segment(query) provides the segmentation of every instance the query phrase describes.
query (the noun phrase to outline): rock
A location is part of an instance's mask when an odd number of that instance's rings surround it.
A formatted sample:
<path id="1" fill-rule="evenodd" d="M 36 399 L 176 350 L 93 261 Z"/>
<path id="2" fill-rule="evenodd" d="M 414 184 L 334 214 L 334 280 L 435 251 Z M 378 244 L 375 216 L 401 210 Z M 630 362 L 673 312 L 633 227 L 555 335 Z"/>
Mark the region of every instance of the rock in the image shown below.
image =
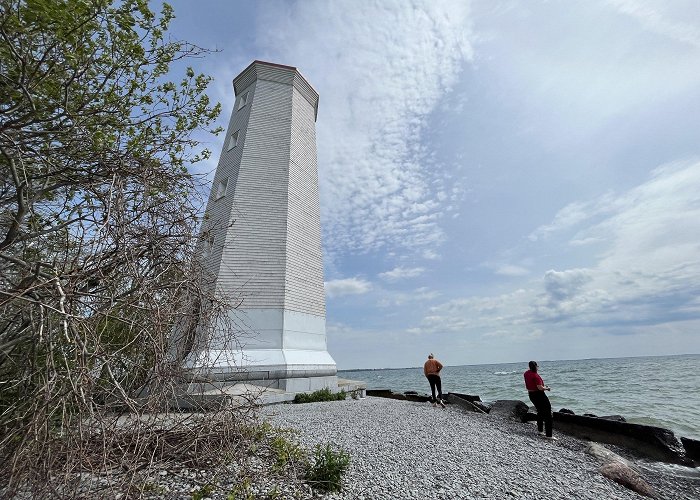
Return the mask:
<path id="1" fill-rule="evenodd" d="M 524 402 L 517 400 L 496 400 L 491 406 L 490 414 L 500 415 L 500 416 L 517 419 L 522 421 L 523 417 L 528 413 L 528 407 Z"/>
<path id="2" fill-rule="evenodd" d="M 427 395 L 419 395 L 418 393 L 414 392 L 405 392 L 404 395 L 405 399 L 409 401 L 418 402 L 426 402 L 431 400 L 431 397 Z"/>
<path id="3" fill-rule="evenodd" d="M 406 400 L 416 402 L 425 402 L 430 400 L 430 396 L 426 395 L 421 395 L 414 391 L 407 391 L 403 394 L 399 393 L 395 393 L 388 389 L 366 389 L 366 396 L 380 397 L 401 400 Z"/>
<path id="4" fill-rule="evenodd" d="M 585 416 L 553 412 L 554 428 L 574 436 L 592 441 L 614 444 L 634 450 L 652 459 L 685 465 L 689 463 L 681 444 L 670 430 L 658 427 Z"/>
<path id="5" fill-rule="evenodd" d="M 700 462 L 700 441 L 698 440 L 682 437 L 680 439 L 685 451 L 686 457 L 692 460 Z"/>
<path id="6" fill-rule="evenodd" d="M 454 404 L 468 411 L 479 413 L 488 413 L 476 404 L 479 402 L 473 402 L 462 398 L 453 393 L 449 393 L 447 396 L 447 401 L 452 404 Z"/>
<path id="7" fill-rule="evenodd" d="M 522 418 L 522 422 L 526 422 L 535 421 L 537 420 L 537 415 L 536 410 L 535 410 L 530 409 Z"/>
<path id="8" fill-rule="evenodd" d="M 559 413 L 574 414 L 575 414 L 574 411 L 573 411 L 569 409 L 563 408 L 559 410 Z"/>
<path id="9" fill-rule="evenodd" d="M 610 462 L 614 461 L 619 462 L 625 465 L 638 472 L 638 469 L 630 462 L 622 457 L 611 451 L 601 444 L 592 442 L 586 449 L 586 452 L 595 457 L 600 459 L 603 462 Z"/>
<path id="10" fill-rule="evenodd" d="M 650 485 L 628 466 L 621 462 L 616 461 L 612 461 L 605 464 L 599 468 L 599 472 L 604 476 L 644 496 L 652 498 L 656 498 L 656 494 Z"/>
<path id="11" fill-rule="evenodd" d="M 450 394 L 454 394 L 454 395 L 459 397 L 462 399 L 472 402 L 480 402 L 481 398 L 477 395 L 470 395 L 459 393 L 448 393 L 448 395 Z"/>
<path id="12" fill-rule="evenodd" d="M 588 417 L 594 418 L 598 418 L 598 416 L 594 414 L 590 413 L 584 413 L 583 416 Z"/>
<path id="13" fill-rule="evenodd" d="M 367 396 L 381 397 L 385 397 L 387 398 L 391 397 L 392 391 L 389 389 L 367 389 L 366 392 Z"/>
<path id="14" fill-rule="evenodd" d="M 488 413 L 490 412 L 492 404 L 488 403 L 484 403 L 479 401 L 472 401 L 472 405 L 473 404 L 482 410 L 483 412 Z"/>
<path id="15" fill-rule="evenodd" d="M 619 415 L 610 415 L 606 416 L 601 416 L 597 418 L 621 422 L 626 422 L 626 420 L 623 416 Z"/>

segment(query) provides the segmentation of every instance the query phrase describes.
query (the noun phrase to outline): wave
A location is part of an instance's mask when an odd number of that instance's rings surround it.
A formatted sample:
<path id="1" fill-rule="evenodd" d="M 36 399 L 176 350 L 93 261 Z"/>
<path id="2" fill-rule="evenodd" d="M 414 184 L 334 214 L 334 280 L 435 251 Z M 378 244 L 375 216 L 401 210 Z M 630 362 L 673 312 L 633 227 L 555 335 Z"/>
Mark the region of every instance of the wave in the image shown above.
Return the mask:
<path id="1" fill-rule="evenodd" d="M 507 375 L 519 373 L 517 370 L 512 370 L 514 371 L 498 371 L 492 373 L 495 375 Z"/>

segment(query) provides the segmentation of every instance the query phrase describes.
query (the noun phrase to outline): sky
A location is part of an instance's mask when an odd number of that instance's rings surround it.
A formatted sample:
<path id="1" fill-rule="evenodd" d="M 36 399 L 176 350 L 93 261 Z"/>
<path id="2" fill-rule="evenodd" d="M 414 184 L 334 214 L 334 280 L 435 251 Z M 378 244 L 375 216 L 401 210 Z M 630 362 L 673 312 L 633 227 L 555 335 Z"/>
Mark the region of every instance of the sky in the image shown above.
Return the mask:
<path id="1" fill-rule="evenodd" d="M 234 101 L 231 80 L 255 59 L 295 66 L 321 95 L 316 126 L 326 295 L 328 349 L 340 369 L 421 366 L 430 352 L 446 365 L 700 353 L 700 2 L 689 0 L 473 1 L 287 1 L 177 0 L 170 35 L 219 52 L 190 62 L 195 69 L 215 77 L 208 94 L 224 106 L 219 122 L 226 127 Z M 210 162 L 197 168 L 213 175 L 224 137 L 204 137 L 214 153 Z"/>

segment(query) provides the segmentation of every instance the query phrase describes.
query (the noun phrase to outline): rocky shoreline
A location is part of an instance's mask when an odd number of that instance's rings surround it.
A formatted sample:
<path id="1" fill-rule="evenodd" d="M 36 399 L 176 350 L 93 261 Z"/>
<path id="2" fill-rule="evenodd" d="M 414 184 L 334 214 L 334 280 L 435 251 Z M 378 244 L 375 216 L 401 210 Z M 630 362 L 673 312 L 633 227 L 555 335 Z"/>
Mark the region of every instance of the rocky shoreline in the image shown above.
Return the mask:
<path id="1" fill-rule="evenodd" d="M 111 477 L 82 475 L 74 496 L 81 498 L 112 498 L 122 500 L 133 496 L 151 499 L 329 499 L 528 499 L 639 499 L 645 496 L 665 500 L 696 500 L 700 498 L 700 469 L 650 460 L 627 448 L 611 444 L 602 445 L 555 430 L 556 442 L 540 437 L 533 422 L 523 422 L 516 405 L 505 402 L 491 405 L 488 413 L 466 408 L 454 401 L 443 409 L 422 400 L 423 396 L 409 395 L 403 398 L 371 397 L 302 404 L 281 404 L 259 407 L 259 420 L 268 424 L 260 428 L 270 442 L 283 431 L 284 441 L 308 450 L 329 444 L 350 454 L 350 465 L 344 476 L 342 492 L 327 494 L 313 490 L 304 477 L 303 468 L 291 462 L 280 468 L 263 441 L 244 449 L 220 466 L 191 469 L 173 464 L 162 469 L 145 471 L 135 496 L 110 490 Z M 20 493 L 16 498 L 35 498 Z"/>
<path id="2" fill-rule="evenodd" d="M 368 397 L 361 399 L 299 405 L 279 405 L 263 408 L 263 417 L 275 425 L 297 429 L 300 442 L 307 447 L 330 442 L 349 452 L 352 458 L 342 493 L 325 496 L 332 499 L 351 498 L 382 499 L 411 498 L 515 498 L 640 499 L 640 495 L 604 476 L 600 470 L 606 458 L 587 452 L 590 445 L 587 441 L 563 434 L 558 434 L 559 441 L 549 442 L 538 435 L 534 424 L 494 415 L 466 411 L 454 404 L 443 410 L 424 402 Z M 608 444 L 609 449 L 632 465 L 642 479 L 651 487 L 657 499 L 700 499 L 700 477 L 693 468 L 688 475 L 671 474 L 622 448 Z"/>

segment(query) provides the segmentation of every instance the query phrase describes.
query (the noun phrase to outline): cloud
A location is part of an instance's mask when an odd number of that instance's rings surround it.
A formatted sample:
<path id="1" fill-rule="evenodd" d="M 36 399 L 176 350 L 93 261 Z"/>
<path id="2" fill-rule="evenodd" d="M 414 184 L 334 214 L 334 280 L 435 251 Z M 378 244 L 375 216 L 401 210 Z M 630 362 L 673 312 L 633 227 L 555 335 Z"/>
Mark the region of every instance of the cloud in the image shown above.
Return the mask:
<path id="1" fill-rule="evenodd" d="M 540 340 L 543 336 L 543 331 L 538 328 L 527 333 L 521 334 L 515 333 L 510 330 L 498 330 L 486 333 L 482 336 L 485 338 L 492 338 L 512 342 L 530 342 Z"/>
<path id="2" fill-rule="evenodd" d="M 339 297 L 349 295 L 357 295 L 369 292 L 372 288 L 371 283 L 361 278 L 347 278 L 345 279 L 339 279 L 328 281 L 324 283 L 326 294 L 330 297 Z"/>
<path id="3" fill-rule="evenodd" d="M 430 249 L 427 249 L 423 251 L 421 255 L 424 259 L 429 260 L 438 260 L 440 256 L 439 255 L 439 254 L 434 251 Z"/>
<path id="4" fill-rule="evenodd" d="M 565 239 L 569 234 L 572 242 L 593 241 L 603 249 L 594 258 L 594 264 L 586 268 L 551 269 L 519 291 L 493 296 L 456 299 L 432 307 L 425 315 L 419 329 L 422 333 L 431 332 L 474 333 L 491 338 L 502 337 L 498 332 L 508 332 L 520 338 L 545 325 L 556 330 L 584 327 L 598 328 L 605 334 L 612 329 L 686 322 L 700 319 L 700 195 L 700 162 L 680 162 L 661 166 L 653 171 L 646 182 L 620 194 L 608 193 L 595 199 L 566 206 L 540 234 Z"/>
<path id="5" fill-rule="evenodd" d="M 379 277 L 386 281 L 390 282 L 394 282 L 405 279 L 417 277 L 421 275 L 425 272 L 425 269 L 421 267 L 411 268 L 407 268 L 397 267 L 392 270 L 385 272 L 379 274 Z"/>
<path id="6" fill-rule="evenodd" d="M 682 20 L 672 18 L 673 14 L 667 11 L 667 2 L 651 2 L 643 0 L 608 0 L 609 4 L 613 6 L 617 11 L 638 20 L 645 29 L 676 41 L 691 45 L 695 48 L 700 48 L 700 29 L 697 24 L 687 23 L 689 10 L 683 10 L 684 16 Z M 696 3 L 692 2 L 695 7 L 696 20 L 700 12 Z"/>
<path id="7" fill-rule="evenodd" d="M 585 284 L 591 280 L 590 272 L 582 269 L 573 269 L 568 271 L 559 272 L 552 270 L 547 271 L 544 276 L 544 288 L 548 298 L 552 302 L 559 302 L 570 298 L 576 294 Z"/>
<path id="8" fill-rule="evenodd" d="M 321 94 L 317 127 L 320 189 L 325 246 L 328 254 L 347 251 L 369 251 L 392 245 L 417 249 L 433 248 L 445 239 L 439 218 L 447 211 L 450 195 L 441 201 L 437 193 L 453 193 L 441 167 L 429 156 L 424 145 L 427 119 L 456 82 L 463 64 L 471 58 L 469 7 L 465 2 L 405 1 L 350 2 L 304 1 L 269 10 L 260 21 L 265 30 L 257 42 L 267 48 L 276 61 L 297 66 Z"/>
<path id="9" fill-rule="evenodd" d="M 506 264 L 507 265 L 502 265 L 498 267 L 495 271 L 496 274 L 506 276 L 513 276 L 515 277 L 520 276 L 524 276 L 530 273 L 530 271 L 523 267 L 514 265 L 510 265 Z"/>
<path id="10" fill-rule="evenodd" d="M 551 223 L 543 225 L 534 230 L 528 237 L 532 241 L 547 239 L 551 234 L 574 228 L 599 216 L 604 216 L 610 213 L 614 209 L 615 201 L 614 193 L 608 193 L 597 199 L 584 202 L 574 202 L 561 209 L 556 215 Z"/>
<path id="11" fill-rule="evenodd" d="M 409 303 L 414 303 L 425 304 L 436 299 L 441 295 L 439 291 L 433 290 L 427 287 L 420 287 L 407 292 L 395 292 L 385 291 L 383 297 L 378 303 L 379 307 L 388 308 L 394 308 L 402 306 Z"/>

